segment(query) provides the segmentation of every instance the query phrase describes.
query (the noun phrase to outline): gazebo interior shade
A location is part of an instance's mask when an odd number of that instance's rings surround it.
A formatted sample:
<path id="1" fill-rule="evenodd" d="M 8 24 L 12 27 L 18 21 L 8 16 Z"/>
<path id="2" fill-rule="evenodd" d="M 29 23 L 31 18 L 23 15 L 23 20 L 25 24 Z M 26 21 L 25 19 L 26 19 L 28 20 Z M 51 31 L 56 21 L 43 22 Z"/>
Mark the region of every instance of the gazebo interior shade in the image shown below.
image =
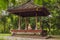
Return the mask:
<path id="1" fill-rule="evenodd" d="M 50 14 L 48 10 L 44 7 L 42 7 L 38 6 L 33 3 L 33 0 L 29 0 L 29 1 L 22 5 L 18 7 L 13 8 L 15 7 L 13 7 L 8 9 L 8 11 L 12 13 L 23 17 L 27 17 L 38 16 L 48 16 Z"/>

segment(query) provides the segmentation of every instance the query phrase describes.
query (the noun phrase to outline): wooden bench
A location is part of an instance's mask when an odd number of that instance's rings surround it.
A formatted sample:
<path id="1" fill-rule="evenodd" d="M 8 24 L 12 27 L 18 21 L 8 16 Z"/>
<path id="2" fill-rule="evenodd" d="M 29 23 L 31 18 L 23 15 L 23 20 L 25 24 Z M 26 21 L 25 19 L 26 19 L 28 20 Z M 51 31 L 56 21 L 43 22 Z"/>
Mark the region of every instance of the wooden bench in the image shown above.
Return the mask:
<path id="1" fill-rule="evenodd" d="M 11 30 L 11 32 L 13 35 L 18 34 L 39 34 L 43 31 L 41 30 Z"/>

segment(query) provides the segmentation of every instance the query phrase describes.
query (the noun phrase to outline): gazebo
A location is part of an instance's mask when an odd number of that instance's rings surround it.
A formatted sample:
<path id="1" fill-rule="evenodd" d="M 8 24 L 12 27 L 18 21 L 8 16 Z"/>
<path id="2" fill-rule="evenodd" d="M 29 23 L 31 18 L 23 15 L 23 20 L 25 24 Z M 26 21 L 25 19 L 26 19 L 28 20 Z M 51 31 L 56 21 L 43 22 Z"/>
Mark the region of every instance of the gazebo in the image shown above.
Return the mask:
<path id="1" fill-rule="evenodd" d="M 17 7 L 13 7 L 8 9 L 7 11 L 9 12 L 17 15 L 20 16 L 19 19 L 19 25 L 18 23 L 19 27 L 18 28 L 20 29 L 16 30 L 11 30 L 11 32 L 15 33 L 19 32 L 20 34 L 24 33 L 24 34 L 28 33 L 26 34 L 31 34 L 40 33 L 41 32 L 43 36 L 44 32 L 43 34 L 42 31 L 43 33 L 42 26 L 41 26 L 41 30 L 38 30 L 37 27 L 37 20 L 38 22 L 37 18 L 38 16 L 42 17 L 40 16 L 45 16 L 43 17 L 50 15 L 50 14 L 46 7 L 43 6 L 43 7 L 38 6 L 33 3 L 33 0 L 28 0 L 27 2 Z M 28 30 L 28 25 L 27 27 L 28 23 L 28 20 L 27 22 L 26 17 L 35 17 L 36 19 L 36 25 L 35 30 Z M 25 26 L 25 30 L 21 30 L 20 26 L 21 28 L 20 21 L 21 23 L 20 17 L 25 17 L 25 23 L 26 21 Z M 41 20 L 40 23 L 41 24 Z"/>

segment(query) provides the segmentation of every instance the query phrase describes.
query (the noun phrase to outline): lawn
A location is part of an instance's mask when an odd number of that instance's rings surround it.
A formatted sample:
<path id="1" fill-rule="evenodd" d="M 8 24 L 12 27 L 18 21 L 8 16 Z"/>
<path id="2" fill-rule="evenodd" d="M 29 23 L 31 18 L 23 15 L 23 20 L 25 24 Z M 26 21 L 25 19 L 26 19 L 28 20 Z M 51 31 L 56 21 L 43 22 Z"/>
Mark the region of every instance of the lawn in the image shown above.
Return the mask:
<path id="1" fill-rule="evenodd" d="M 11 34 L 0 34 L 0 40 L 5 40 L 4 37 L 5 36 L 11 36 Z"/>
<path id="2" fill-rule="evenodd" d="M 11 34 L 0 34 L 0 36 L 11 36 Z"/>

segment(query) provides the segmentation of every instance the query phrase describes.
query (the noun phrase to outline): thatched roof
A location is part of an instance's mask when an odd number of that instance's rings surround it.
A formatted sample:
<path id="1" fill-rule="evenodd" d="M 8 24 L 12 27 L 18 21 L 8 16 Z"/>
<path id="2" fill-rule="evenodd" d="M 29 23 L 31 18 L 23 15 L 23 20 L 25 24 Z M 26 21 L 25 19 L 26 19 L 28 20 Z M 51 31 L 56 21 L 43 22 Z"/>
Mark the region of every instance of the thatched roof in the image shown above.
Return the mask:
<path id="1" fill-rule="evenodd" d="M 27 17 L 36 16 L 37 13 L 37 16 L 46 16 L 50 14 L 46 8 L 45 7 L 41 7 L 34 4 L 32 0 L 29 0 L 29 1 L 22 5 L 18 7 L 13 8 L 15 7 L 13 7 L 8 9 L 8 11 L 12 13 L 20 16 Z"/>

